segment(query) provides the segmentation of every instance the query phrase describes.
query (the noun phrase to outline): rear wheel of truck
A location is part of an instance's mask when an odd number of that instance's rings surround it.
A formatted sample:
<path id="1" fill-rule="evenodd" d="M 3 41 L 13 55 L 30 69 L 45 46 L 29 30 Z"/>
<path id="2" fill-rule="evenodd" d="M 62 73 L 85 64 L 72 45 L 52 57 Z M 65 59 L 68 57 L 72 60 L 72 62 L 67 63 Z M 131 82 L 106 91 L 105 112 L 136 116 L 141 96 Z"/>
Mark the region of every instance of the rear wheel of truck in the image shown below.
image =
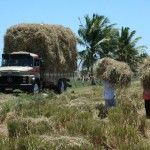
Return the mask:
<path id="1" fill-rule="evenodd" d="M 38 94 L 40 91 L 39 86 L 37 82 L 35 82 L 34 84 L 33 82 L 33 86 L 32 93 L 34 94 Z"/>
<path id="2" fill-rule="evenodd" d="M 65 86 L 63 81 L 59 81 L 58 86 L 58 93 L 60 94 L 64 92 L 65 90 Z"/>

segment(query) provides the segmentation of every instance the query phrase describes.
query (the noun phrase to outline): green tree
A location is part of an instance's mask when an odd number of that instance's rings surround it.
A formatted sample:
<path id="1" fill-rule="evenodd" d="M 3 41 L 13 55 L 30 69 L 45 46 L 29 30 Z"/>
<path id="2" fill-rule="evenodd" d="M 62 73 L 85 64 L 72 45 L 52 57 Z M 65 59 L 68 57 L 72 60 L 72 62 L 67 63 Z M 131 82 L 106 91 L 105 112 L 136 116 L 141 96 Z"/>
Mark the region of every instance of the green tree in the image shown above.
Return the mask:
<path id="1" fill-rule="evenodd" d="M 82 69 L 84 69 L 88 71 L 86 72 L 90 72 L 90 68 L 91 64 L 89 63 L 91 63 L 90 58 L 90 54 L 89 50 L 83 50 L 79 52 L 78 53 L 78 59 L 80 60 L 79 65 L 79 67 L 82 63 Z M 93 58 L 93 63 L 96 62 L 97 58 L 95 54 Z"/>
<path id="2" fill-rule="evenodd" d="M 103 44 L 110 40 L 110 33 L 112 30 L 113 24 L 109 24 L 109 22 L 108 18 L 104 16 L 100 16 L 94 13 L 91 19 L 87 14 L 84 18 L 85 18 L 85 25 L 82 24 L 80 19 L 80 26 L 78 31 L 79 37 L 77 38 L 79 43 L 80 44 L 86 48 L 80 52 L 79 55 L 82 56 L 83 62 L 83 67 L 85 67 L 86 66 L 90 71 L 91 76 L 93 76 L 93 66 L 95 62 L 100 56 L 100 55 L 104 55 L 105 53 L 102 48 L 102 44 Z M 110 53 L 107 50 L 106 54 Z"/>
<path id="3" fill-rule="evenodd" d="M 140 46 L 136 47 L 137 42 L 142 38 L 140 37 L 138 37 L 134 39 L 133 38 L 136 32 L 135 30 L 130 32 L 130 28 L 126 27 L 122 27 L 120 34 L 118 30 L 118 39 L 117 46 L 113 54 L 114 59 L 128 63 L 132 70 L 135 71 L 138 64 L 141 60 L 141 56 L 143 57 L 142 53 L 145 57 L 146 55 L 145 50 L 146 46 Z"/>
<path id="4" fill-rule="evenodd" d="M 108 40 L 103 43 L 101 43 L 101 47 L 99 51 L 98 50 L 98 55 L 101 57 L 99 58 L 110 57 L 112 58 L 113 57 L 113 53 L 114 53 L 118 46 L 117 47 L 118 41 L 118 35 L 119 37 L 118 32 L 119 34 L 118 29 L 112 28 L 111 29 L 109 33 L 109 39 L 111 40 Z"/>

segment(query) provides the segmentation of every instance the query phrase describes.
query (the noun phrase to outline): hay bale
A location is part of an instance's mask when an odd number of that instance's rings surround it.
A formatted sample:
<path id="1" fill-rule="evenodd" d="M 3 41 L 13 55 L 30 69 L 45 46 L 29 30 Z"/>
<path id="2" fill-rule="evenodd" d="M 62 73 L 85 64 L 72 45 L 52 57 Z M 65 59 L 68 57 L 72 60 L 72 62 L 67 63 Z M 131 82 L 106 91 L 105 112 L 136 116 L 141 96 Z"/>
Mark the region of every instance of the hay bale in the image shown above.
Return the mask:
<path id="1" fill-rule="evenodd" d="M 150 89 L 150 59 L 145 59 L 144 63 L 140 66 L 139 65 L 138 72 L 140 77 L 141 83 L 144 89 Z"/>
<path id="2" fill-rule="evenodd" d="M 97 78 L 105 80 L 110 82 L 111 83 L 116 85 L 117 86 L 121 87 L 125 87 L 129 85 L 131 81 L 132 73 L 131 69 L 130 68 L 126 63 L 117 61 L 110 58 L 105 58 L 98 60 L 94 68 L 94 71 Z"/>
<path id="3" fill-rule="evenodd" d="M 19 24 L 8 28 L 4 37 L 4 53 L 8 53 L 20 51 L 35 53 L 37 54 L 45 60 L 46 67 L 48 71 L 56 72 L 73 72 L 76 70 L 77 66 L 76 62 L 77 54 L 76 45 L 77 41 L 75 36 L 69 28 L 66 28 L 60 25 L 35 24 Z"/>

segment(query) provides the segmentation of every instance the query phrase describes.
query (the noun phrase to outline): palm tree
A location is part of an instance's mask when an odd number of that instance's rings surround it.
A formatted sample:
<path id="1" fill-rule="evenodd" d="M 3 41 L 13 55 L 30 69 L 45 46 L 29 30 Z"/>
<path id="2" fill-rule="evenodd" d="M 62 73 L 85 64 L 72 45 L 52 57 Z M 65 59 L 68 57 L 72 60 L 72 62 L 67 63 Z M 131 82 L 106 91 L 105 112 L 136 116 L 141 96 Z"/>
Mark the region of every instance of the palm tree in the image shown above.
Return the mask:
<path id="1" fill-rule="evenodd" d="M 78 53 L 78 60 L 80 60 L 79 63 L 78 67 L 79 69 L 81 64 L 82 66 L 81 65 L 82 69 L 87 69 L 88 72 L 90 68 L 90 62 L 88 57 L 89 55 L 88 56 L 88 51 L 87 50 L 83 50 L 79 52 Z"/>
<path id="2" fill-rule="evenodd" d="M 113 54 L 114 58 L 115 59 L 119 61 L 122 61 L 128 63 L 133 71 L 134 71 L 137 65 L 140 60 L 140 52 L 145 53 L 144 47 L 145 48 L 147 47 L 145 46 L 140 46 L 136 47 L 137 42 L 142 38 L 140 37 L 136 37 L 138 38 L 133 39 L 134 34 L 135 36 L 136 31 L 134 31 L 130 32 L 130 28 L 126 27 L 124 28 L 122 27 L 120 35 L 118 32 L 118 43 L 116 49 Z"/>
<path id="3" fill-rule="evenodd" d="M 109 36 L 110 40 L 106 41 L 103 43 L 101 43 L 101 48 L 98 52 L 98 53 L 100 57 L 100 58 L 109 57 L 113 57 L 113 54 L 115 50 L 116 50 L 118 46 L 117 47 L 118 39 L 118 29 L 112 28 L 111 27 L 109 34 Z"/>
<path id="4" fill-rule="evenodd" d="M 91 19 L 87 14 L 84 18 L 85 18 L 85 25 L 82 24 L 80 20 L 80 26 L 78 31 L 79 37 L 77 38 L 79 43 L 80 44 L 86 48 L 80 53 L 84 54 L 83 60 L 84 62 L 83 64 L 87 65 L 87 67 L 90 71 L 91 76 L 93 76 L 93 67 L 95 60 L 96 59 L 100 57 L 103 53 L 105 53 L 102 48 L 102 44 L 110 40 L 110 34 L 113 25 L 109 25 L 108 26 L 109 22 L 108 18 L 104 16 L 100 16 L 94 13 Z"/>

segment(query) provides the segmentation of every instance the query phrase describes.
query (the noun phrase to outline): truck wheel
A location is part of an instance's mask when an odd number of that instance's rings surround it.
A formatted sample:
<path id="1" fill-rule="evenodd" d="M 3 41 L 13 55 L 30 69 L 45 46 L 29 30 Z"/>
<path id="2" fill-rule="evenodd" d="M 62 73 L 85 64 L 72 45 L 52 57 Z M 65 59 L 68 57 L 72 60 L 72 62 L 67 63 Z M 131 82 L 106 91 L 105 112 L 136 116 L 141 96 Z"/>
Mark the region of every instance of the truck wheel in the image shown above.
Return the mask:
<path id="1" fill-rule="evenodd" d="M 58 93 L 60 94 L 64 92 L 65 90 L 65 86 L 63 81 L 60 81 L 58 84 Z"/>
<path id="2" fill-rule="evenodd" d="M 36 81 L 34 84 L 33 82 L 33 86 L 32 93 L 34 94 L 38 94 L 40 90 L 39 87 L 39 86 Z"/>

